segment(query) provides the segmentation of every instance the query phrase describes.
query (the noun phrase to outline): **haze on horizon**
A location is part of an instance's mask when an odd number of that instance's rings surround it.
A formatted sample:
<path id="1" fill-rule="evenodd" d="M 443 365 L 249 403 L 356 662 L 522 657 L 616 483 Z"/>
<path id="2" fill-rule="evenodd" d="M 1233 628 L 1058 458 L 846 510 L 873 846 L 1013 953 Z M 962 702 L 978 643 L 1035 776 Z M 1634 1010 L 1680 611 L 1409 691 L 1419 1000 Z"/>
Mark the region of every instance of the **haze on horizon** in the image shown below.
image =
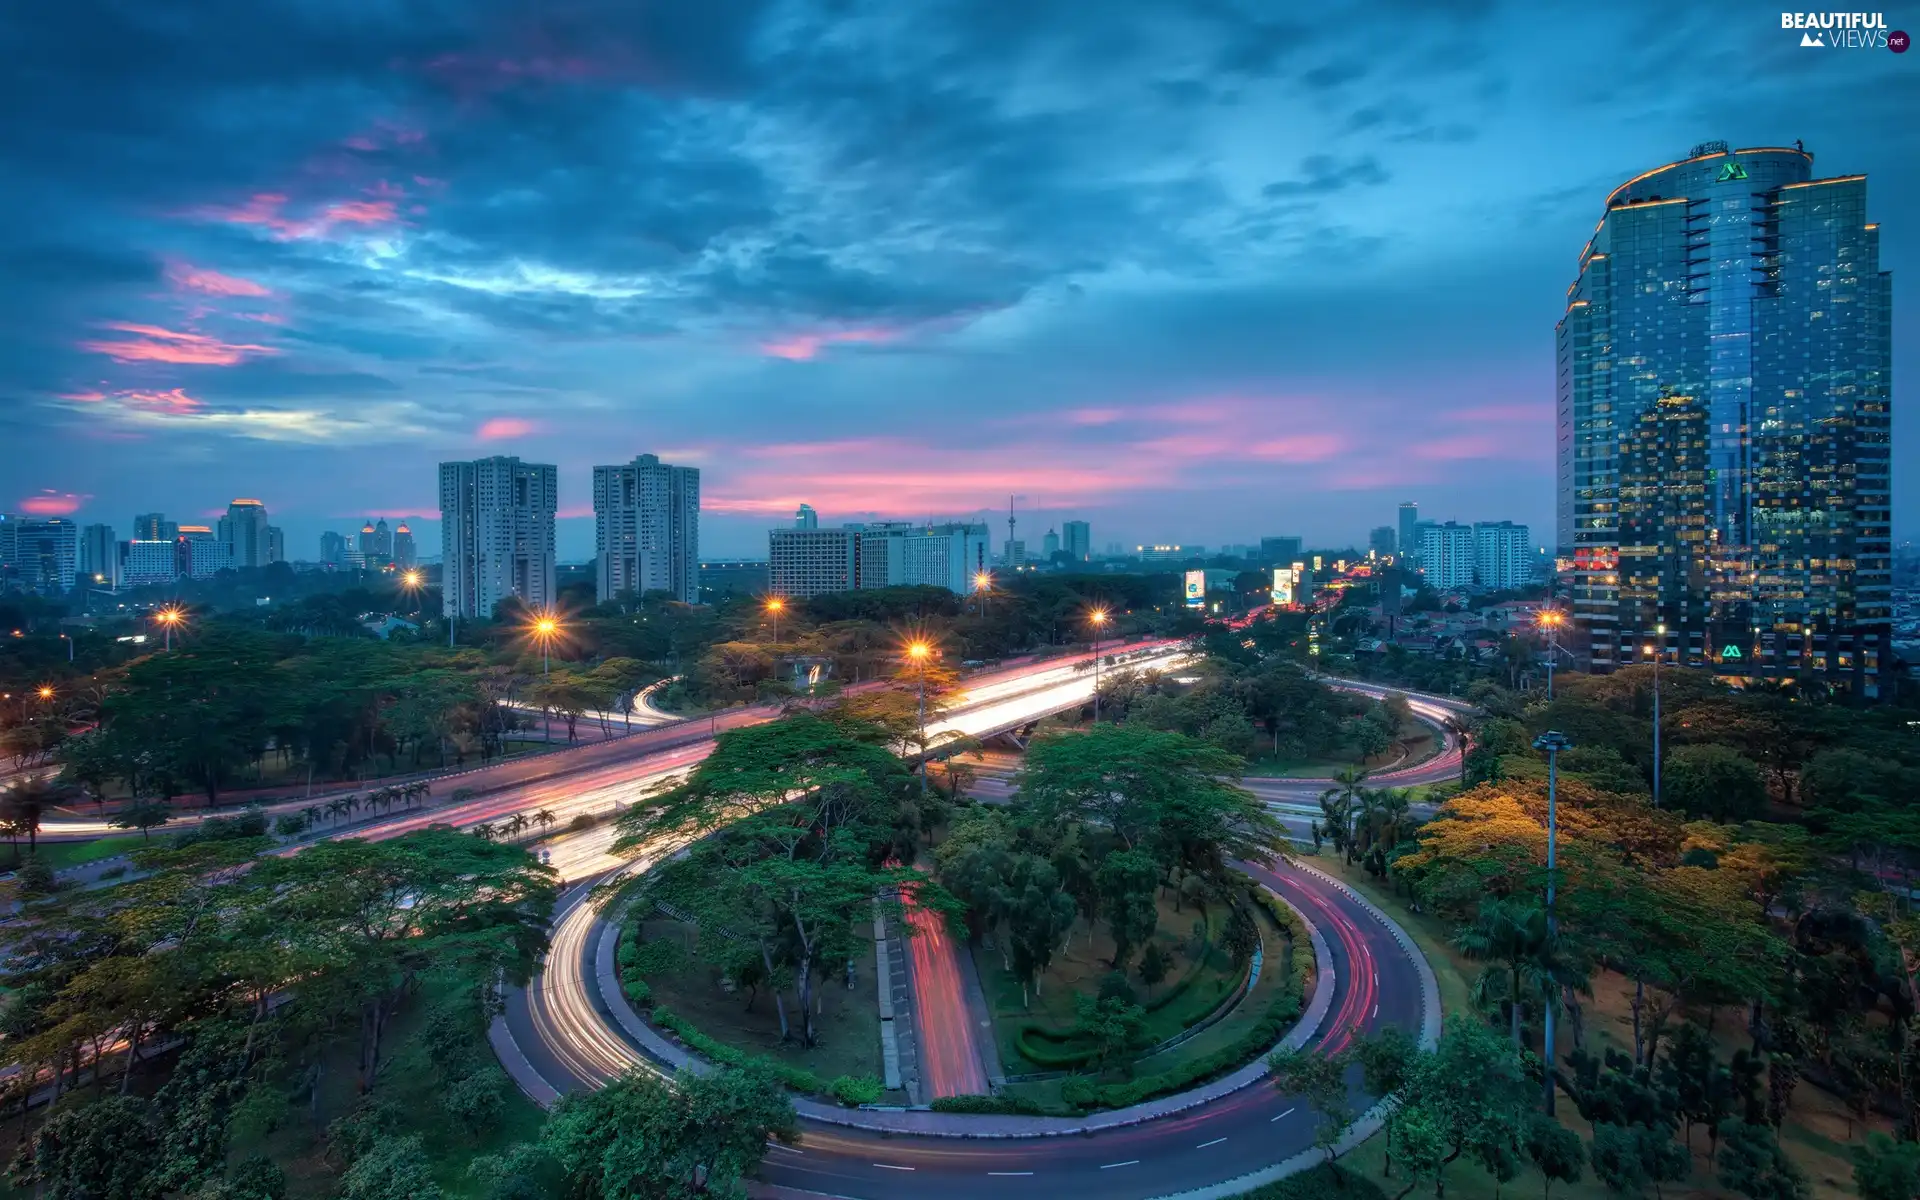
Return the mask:
<path id="1" fill-rule="evenodd" d="M 763 529 L 809 501 L 824 518 L 1003 516 L 1018 493 L 1025 536 L 1075 516 L 1093 521 L 1095 548 L 1120 540 L 1249 541 L 1273 532 L 1351 544 L 1414 498 L 1428 517 L 1552 523 L 1553 325 L 1608 190 L 1710 138 L 1741 145 L 1806 143 L 1821 174 L 1865 173 L 1895 288 L 1895 376 L 1911 366 L 1920 182 L 1920 56 L 1810 51 L 1753 5 L 1594 5 L 1579 13 L 1493 3 L 1374 3 L 1281 20 L 1269 4 L 1003 2 L 940 5 L 584 2 L 321 8 L 279 0 L 12 6 L 1 18 L 0 200 L 15 217 L 0 228 L 0 511 L 71 513 L 125 530 L 136 510 L 203 517 L 238 495 L 263 498 L 297 559 L 368 514 L 433 517 L 436 461 L 505 452 L 561 467 L 561 557 L 591 554 L 589 468 L 645 452 L 703 468 L 705 554 L 764 554 Z M 1908 488 L 1895 495 L 1895 537 L 1912 537 L 1917 506 Z M 1896 420 L 1895 460 L 1920 457 L 1909 423 Z"/>

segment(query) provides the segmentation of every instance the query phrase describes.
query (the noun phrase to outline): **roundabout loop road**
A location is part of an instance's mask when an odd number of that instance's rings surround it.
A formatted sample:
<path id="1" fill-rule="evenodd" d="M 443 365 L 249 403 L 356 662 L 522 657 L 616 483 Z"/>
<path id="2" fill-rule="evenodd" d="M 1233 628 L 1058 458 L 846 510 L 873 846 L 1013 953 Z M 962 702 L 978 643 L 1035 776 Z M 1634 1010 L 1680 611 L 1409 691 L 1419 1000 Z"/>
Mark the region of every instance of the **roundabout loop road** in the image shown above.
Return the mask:
<path id="1" fill-rule="evenodd" d="M 1040 1197 L 1097 1197 L 1127 1200 L 1179 1196 L 1199 1200 L 1227 1197 L 1316 1162 L 1313 1110 L 1260 1081 L 1238 1091 L 1148 1122 L 1069 1136 L 1007 1136 L 1005 1119 L 977 1118 L 983 1136 L 927 1136 L 803 1120 L 799 1146 L 770 1148 L 755 1193 L 775 1197 L 831 1196 L 865 1200 L 911 1194 L 920 1200 L 957 1200 L 987 1193 Z M 592 882 L 648 865 L 643 861 L 580 883 L 563 898 L 546 969 L 530 988 L 511 991 L 493 1032 L 494 1045 L 524 1091 L 545 1105 L 570 1092 L 595 1088 L 633 1068 L 662 1068 L 641 1046 L 645 1036 L 619 992 L 609 950 L 601 950 L 600 917 L 588 900 Z M 1244 869 L 1299 910 L 1324 938 L 1332 975 L 1330 1004 L 1314 1043 L 1336 1053 L 1358 1036 L 1392 1024 L 1429 1042 L 1438 1035 L 1440 1011 L 1431 969 L 1402 930 L 1371 904 L 1311 867 L 1280 864 Z M 1458 748 L 1449 746 L 1437 758 L 1396 773 L 1395 784 L 1445 778 L 1456 768 Z M 1324 787 L 1326 781 L 1288 780 L 1293 787 Z M 1363 1137 L 1377 1121 L 1364 1119 L 1352 1136 Z"/>

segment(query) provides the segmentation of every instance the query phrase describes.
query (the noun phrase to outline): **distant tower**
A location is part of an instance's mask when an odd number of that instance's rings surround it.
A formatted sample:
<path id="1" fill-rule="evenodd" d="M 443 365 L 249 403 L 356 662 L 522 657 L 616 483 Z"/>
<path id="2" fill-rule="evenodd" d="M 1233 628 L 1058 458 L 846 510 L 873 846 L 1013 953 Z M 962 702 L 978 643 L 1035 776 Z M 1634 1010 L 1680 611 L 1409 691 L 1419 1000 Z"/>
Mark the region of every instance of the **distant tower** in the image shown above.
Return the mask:
<path id="1" fill-rule="evenodd" d="M 402 522 L 393 530 L 393 557 L 396 565 L 404 569 L 415 567 L 417 560 L 417 547 L 412 533 L 408 525 Z"/>
<path id="2" fill-rule="evenodd" d="M 803 503 L 799 505 L 795 516 L 794 527 L 798 529 L 812 530 L 818 528 L 818 514 L 810 504 Z"/>
<path id="3" fill-rule="evenodd" d="M 1021 564 L 1020 559 L 1024 557 L 1023 552 L 1017 555 L 1016 546 L 1024 550 L 1016 538 L 1015 496 L 1009 495 L 1009 514 L 1007 519 L 1008 535 L 1006 546 L 1005 560 L 1008 567 L 1017 569 Z"/>

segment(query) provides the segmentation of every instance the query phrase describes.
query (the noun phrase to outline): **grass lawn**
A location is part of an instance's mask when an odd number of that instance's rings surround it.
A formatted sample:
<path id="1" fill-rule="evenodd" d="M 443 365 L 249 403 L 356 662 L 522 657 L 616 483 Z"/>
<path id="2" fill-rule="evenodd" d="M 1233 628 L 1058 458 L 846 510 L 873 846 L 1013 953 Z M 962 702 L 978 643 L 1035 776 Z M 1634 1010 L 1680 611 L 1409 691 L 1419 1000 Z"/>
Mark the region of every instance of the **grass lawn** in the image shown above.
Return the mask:
<path id="1" fill-rule="evenodd" d="M 1848 1113 L 1836 1098 L 1803 1081 L 1794 1092 L 1781 1140 L 1789 1155 L 1808 1177 L 1816 1200 L 1853 1196 L 1850 1146 L 1864 1144 L 1866 1131 L 1854 1124 L 1850 1143 Z M 1471 1011 L 1470 994 L 1481 965 L 1467 960 L 1451 946 L 1451 925 L 1434 917 L 1409 912 L 1404 898 L 1391 895 L 1387 887 L 1357 865 L 1347 866 L 1330 848 L 1326 854 L 1307 858 L 1314 866 L 1348 883 L 1398 921 L 1427 957 L 1436 975 L 1445 1014 Z M 1630 982 L 1608 971 L 1593 979 L 1594 996 L 1586 1001 L 1586 1042 L 1596 1054 L 1605 1046 L 1631 1053 Z M 1673 1200 L 1704 1200 L 1729 1194 L 1718 1188 L 1706 1160 L 1708 1142 L 1704 1131 L 1696 1129 L 1693 1141 L 1695 1168 L 1688 1185 L 1669 1188 L 1666 1195 Z M 1492 1200 L 1497 1195 L 1493 1179 L 1477 1169 L 1457 1165 L 1448 1174 L 1447 1194 L 1460 1200 Z M 1342 1161 L 1377 1178 L 1385 1156 L 1384 1139 L 1375 1136 Z M 1723 1012 L 1714 1026 L 1723 1058 L 1745 1045 L 1740 1014 Z M 1556 1187 L 1553 1194 L 1572 1200 L 1598 1200 L 1609 1195 L 1590 1175 L 1573 1188 Z M 1557 1116 L 1585 1139 L 1592 1133 L 1566 1096 L 1562 1094 Z M 1539 1176 L 1530 1170 L 1508 1185 L 1512 1195 L 1527 1195 L 1541 1187 Z M 1572 1053 L 1572 1041 L 1563 1021 L 1560 1052 Z M 1698 1012 L 1693 1018 L 1704 1025 L 1707 1014 Z"/>
<path id="2" fill-rule="evenodd" d="M 139 833 L 115 835 L 88 840 L 60 841 L 40 841 L 35 853 L 39 859 L 53 870 L 58 871 L 109 858 L 141 848 L 144 840 Z M 1 859 L 5 869 L 16 869 L 25 854 L 24 844 L 16 848 L 16 855 Z M 150 841 L 146 845 L 157 844 Z"/>
<path id="3" fill-rule="evenodd" d="M 1090 937 L 1086 924 L 1077 922 L 1029 1003 L 1023 1004 L 1020 982 L 1005 968 L 998 950 L 976 945 L 971 950 L 993 1020 L 996 1047 L 1009 1074 L 1028 1073 L 1049 1068 L 1029 1061 L 1019 1050 L 1019 1032 L 1026 1023 L 1066 1034 L 1076 1021 L 1076 995 L 1095 993 L 1110 971 L 1114 945 L 1104 922 L 1096 924 Z M 1174 1036 L 1212 1012 L 1242 977 L 1222 950 L 1211 944 L 1197 979 L 1179 997 L 1147 1016 L 1144 1036 L 1150 1045 Z M 1134 975 L 1129 978 L 1142 1003 L 1148 1002 L 1172 989 L 1194 966 L 1190 956 L 1193 926 L 1201 914 L 1189 904 L 1176 913 L 1172 897 L 1163 890 L 1158 900 L 1159 927 L 1153 939 L 1174 963 L 1167 977 L 1151 990 Z M 1210 916 L 1213 943 L 1218 941 L 1226 917 L 1218 905 Z"/>
<path id="4" fill-rule="evenodd" d="M 853 989 L 846 988 L 844 966 L 815 984 L 817 1045 L 809 1050 L 796 1040 L 782 1044 L 774 1001 L 763 989 L 750 1000 L 745 992 L 724 990 L 719 968 L 693 960 L 677 971 L 646 976 L 656 1004 L 665 1007 L 717 1041 L 812 1072 L 825 1081 L 842 1075 L 884 1077 L 871 927 L 859 929 Z M 693 930 L 676 920 L 652 919 L 642 924 L 645 941 L 676 940 L 687 946 Z M 797 1026 L 798 1016 L 794 1011 L 791 988 L 785 995 L 791 1021 Z M 902 1102 L 903 1093 L 889 1093 L 888 1102 Z"/>

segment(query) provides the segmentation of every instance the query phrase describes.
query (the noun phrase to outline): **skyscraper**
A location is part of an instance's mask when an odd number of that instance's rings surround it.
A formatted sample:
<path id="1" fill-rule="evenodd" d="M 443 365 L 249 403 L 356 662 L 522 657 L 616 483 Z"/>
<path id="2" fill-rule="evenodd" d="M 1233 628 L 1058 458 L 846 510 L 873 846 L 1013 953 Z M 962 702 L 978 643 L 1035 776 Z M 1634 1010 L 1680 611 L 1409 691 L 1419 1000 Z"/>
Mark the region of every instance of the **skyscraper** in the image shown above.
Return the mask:
<path id="1" fill-rule="evenodd" d="M 88 524 L 80 530 L 78 574 L 93 585 L 109 588 L 117 588 L 120 578 L 120 561 L 119 548 L 112 527 L 105 524 Z"/>
<path id="2" fill-rule="evenodd" d="M 132 538 L 136 540 L 157 541 L 173 541 L 178 535 L 178 527 L 176 523 L 166 520 L 163 513 L 146 513 L 136 515 L 133 524 Z"/>
<path id="3" fill-rule="evenodd" d="M 226 515 L 220 519 L 217 526 L 216 539 L 224 546 L 228 565 L 236 568 L 263 567 L 270 561 L 269 517 L 264 505 L 257 499 L 235 499 L 230 503 Z"/>
<path id="4" fill-rule="evenodd" d="M 61 594 L 73 589 L 77 569 L 79 544 L 78 527 L 67 518 L 0 515 L 0 591 L 10 587 L 49 596 Z"/>
<path id="5" fill-rule="evenodd" d="M 415 539 L 408 525 L 403 522 L 394 527 L 392 538 L 392 558 L 395 565 L 402 569 L 410 569 L 416 565 L 418 557 Z"/>
<path id="6" fill-rule="evenodd" d="M 1507 521 L 1477 522 L 1473 525 L 1474 548 L 1474 580 L 1480 587 L 1496 590 L 1522 589 L 1532 582 L 1534 574 L 1534 554 L 1528 526 Z"/>
<path id="7" fill-rule="evenodd" d="M 1441 590 L 1467 587 L 1475 582 L 1476 544 L 1474 528 L 1450 521 L 1443 523 L 1424 523 L 1419 559 L 1421 572 L 1430 587 Z"/>
<path id="8" fill-rule="evenodd" d="M 1077 520 L 1065 522 L 1062 527 L 1063 547 L 1075 563 L 1091 561 L 1091 535 L 1089 522 Z"/>
<path id="9" fill-rule="evenodd" d="M 1397 544 L 1395 527 L 1389 526 L 1380 526 L 1371 530 L 1369 537 L 1369 550 L 1379 555 L 1391 555 L 1395 552 Z"/>
<path id="10" fill-rule="evenodd" d="M 393 542 L 392 533 L 384 518 L 380 518 L 374 526 L 374 557 L 381 561 L 390 561 L 393 557 Z"/>
<path id="11" fill-rule="evenodd" d="M 377 532 L 373 522 L 369 520 L 364 523 L 357 536 L 357 548 L 364 564 L 372 564 L 376 562 L 378 545 Z"/>
<path id="12" fill-rule="evenodd" d="M 794 528 L 809 530 L 818 528 L 818 514 L 810 504 L 801 503 L 795 515 Z"/>
<path id="13" fill-rule="evenodd" d="M 699 602 L 698 533 L 700 498 L 700 469 L 663 464 L 655 454 L 642 454 L 626 465 L 594 467 L 593 498 L 596 522 L 597 596 L 603 603 L 621 592 L 667 591 L 683 603 Z"/>
<path id="14" fill-rule="evenodd" d="M 1054 530 L 1050 528 L 1043 537 L 1042 544 L 1042 558 L 1043 562 L 1051 563 L 1055 554 L 1061 550 L 1061 540 L 1059 534 Z"/>
<path id="15" fill-rule="evenodd" d="M 266 562 L 271 563 L 283 562 L 286 560 L 284 531 L 278 526 L 267 526 L 266 531 Z"/>
<path id="16" fill-rule="evenodd" d="M 329 531 L 322 534 L 320 540 L 320 560 L 322 564 L 338 567 L 346 565 L 347 538 L 336 532 Z"/>
<path id="17" fill-rule="evenodd" d="M 555 599 L 555 516 L 557 508 L 557 470 L 553 465 L 528 464 L 515 457 L 497 456 L 469 462 L 444 462 L 438 467 L 442 530 L 442 585 L 445 610 L 456 616 L 490 618 L 499 603 L 512 598 L 535 610 L 550 607 Z"/>
<path id="18" fill-rule="evenodd" d="M 1417 502 L 1402 502 L 1398 508 L 1397 548 L 1402 556 L 1417 557 L 1421 549 L 1419 528 L 1419 508 Z"/>
<path id="19" fill-rule="evenodd" d="M 1594 670 L 1605 671 L 1658 654 L 1737 677 L 1778 677 L 1813 672 L 1872 697 L 1890 650 L 1890 502 L 1891 280 L 1878 264 L 1879 227 L 1867 220 L 1865 176 L 1813 177 L 1812 155 L 1799 148 L 1732 149 L 1711 141 L 1618 187 L 1579 261 L 1579 273 L 1558 328 L 1558 548 L 1572 563 L 1569 594 Z"/>

